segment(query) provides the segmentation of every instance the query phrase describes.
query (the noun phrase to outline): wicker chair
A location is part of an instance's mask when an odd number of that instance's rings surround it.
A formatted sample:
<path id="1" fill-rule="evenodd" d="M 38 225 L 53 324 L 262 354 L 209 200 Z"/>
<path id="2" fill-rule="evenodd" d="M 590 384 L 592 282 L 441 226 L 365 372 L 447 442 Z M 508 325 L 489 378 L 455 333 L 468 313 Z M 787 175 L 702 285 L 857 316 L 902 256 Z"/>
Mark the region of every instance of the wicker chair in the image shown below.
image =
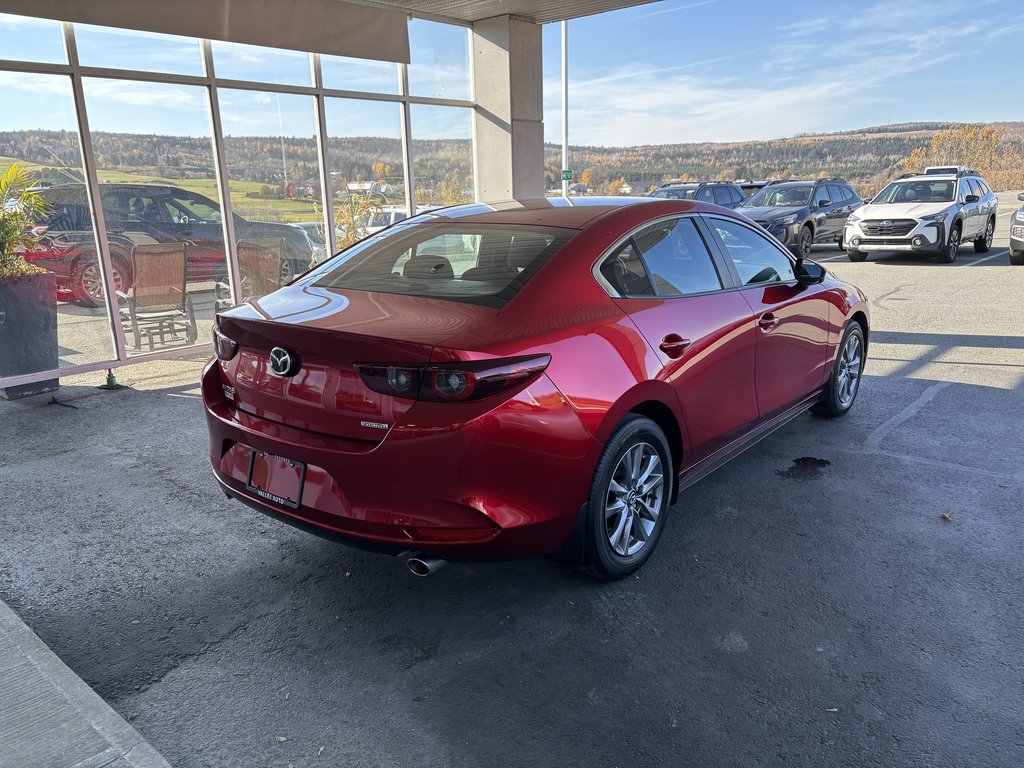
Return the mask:
<path id="1" fill-rule="evenodd" d="M 179 334 L 183 334 L 186 344 L 196 343 L 198 332 L 192 301 L 186 290 L 187 243 L 182 243 L 136 245 L 132 251 L 133 283 L 129 294 L 118 294 L 121 301 L 120 313 L 123 325 L 132 331 L 135 349 L 139 351 L 144 336 L 150 351 L 154 351 L 157 338 L 161 344 L 179 340 Z"/>
<path id="2" fill-rule="evenodd" d="M 285 260 L 285 242 L 283 238 L 246 239 L 238 242 L 237 249 L 241 287 L 242 301 L 272 293 L 281 286 Z M 235 305 L 228 283 L 222 282 L 216 286 L 216 310 L 220 311 Z"/>

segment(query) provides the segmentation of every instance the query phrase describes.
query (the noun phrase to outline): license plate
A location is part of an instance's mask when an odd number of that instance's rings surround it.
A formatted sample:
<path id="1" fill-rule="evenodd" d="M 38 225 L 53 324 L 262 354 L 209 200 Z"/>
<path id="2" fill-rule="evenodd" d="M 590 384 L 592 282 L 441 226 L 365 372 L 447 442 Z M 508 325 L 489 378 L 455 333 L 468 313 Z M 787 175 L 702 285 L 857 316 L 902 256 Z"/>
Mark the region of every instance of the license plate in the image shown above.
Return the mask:
<path id="1" fill-rule="evenodd" d="M 262 498 L 296 510 L 300 506 L 306 471 L 306 464 L 255 449 L 251 451 L 249 472 L 246 487 L 251 492 Z"/>

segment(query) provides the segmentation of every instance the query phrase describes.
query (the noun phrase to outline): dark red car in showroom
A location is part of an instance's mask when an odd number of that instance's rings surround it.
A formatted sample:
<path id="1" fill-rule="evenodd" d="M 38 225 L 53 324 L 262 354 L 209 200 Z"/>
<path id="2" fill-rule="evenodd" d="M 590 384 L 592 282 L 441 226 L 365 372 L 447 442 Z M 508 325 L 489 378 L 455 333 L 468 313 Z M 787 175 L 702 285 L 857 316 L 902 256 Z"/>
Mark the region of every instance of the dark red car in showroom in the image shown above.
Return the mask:
<path id="1" fill-rule="evenodd" d="M 651 556 L 678 493 L 808 408 L 828 417 L 846 413 L 857 396 L 868 340 L 868 307 L 862 292 L 809 261 L 799 261 L 759 226 L 732 211 L 702 203 L 644 198 L 576 198 L 465 205 L 423 214 L 369 237 L 274 293 L 223 312 L 214 331 L 216 355 L 205 368 L 202 382 L 215 476 L 227 494 L 308 531 L 380 551 L 411 554 L 409 567 L 423 575 L 447 560 L 487 560 L 555 553 L 602 578 L 620 578 L 639 568 Z"/>

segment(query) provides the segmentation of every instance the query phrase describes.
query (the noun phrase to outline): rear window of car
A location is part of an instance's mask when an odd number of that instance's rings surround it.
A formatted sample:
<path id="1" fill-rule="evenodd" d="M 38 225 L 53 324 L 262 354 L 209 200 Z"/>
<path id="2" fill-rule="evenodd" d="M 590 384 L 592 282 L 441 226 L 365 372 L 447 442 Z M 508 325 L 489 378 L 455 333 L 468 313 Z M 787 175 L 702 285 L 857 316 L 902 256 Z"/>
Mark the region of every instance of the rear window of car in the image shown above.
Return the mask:
<path id="1" fill-rule="evenodd" d="M 465 302 L 500 308 L 507 304 L 577 231 L 559 228 L 512 225 L 475 225 L 452 223 L 420 223 L 400 226 L 364 240 L 328 262 L 312 284 L 317 287 L 378 292 Z"/>

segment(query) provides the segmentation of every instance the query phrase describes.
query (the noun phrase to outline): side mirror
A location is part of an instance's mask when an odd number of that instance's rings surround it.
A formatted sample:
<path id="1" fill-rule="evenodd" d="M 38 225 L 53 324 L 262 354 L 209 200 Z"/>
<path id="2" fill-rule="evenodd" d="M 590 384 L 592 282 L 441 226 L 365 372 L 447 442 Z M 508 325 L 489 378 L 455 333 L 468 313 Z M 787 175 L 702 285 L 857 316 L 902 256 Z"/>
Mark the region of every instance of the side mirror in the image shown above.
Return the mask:
<path id="1" fill-rule="evenodd" d="M 1024 201 L 1024 192 L 1022 192 L 1018 194 L 1017 199 L 1021 201 Z"/>
<path id="2" fill-rule="evenodd" d="M 804 259 L 799 259 L 796 264 L 795 269 L 795 275 L 800 285 L 812 285 L 822 283 L 826 275 L 825 269 L 818 263 Z"/>
<path id="3" fill-rule="evenodd" d="M 964 199 L 965 204 L 968 204 L 977 202 L 981 199 L 978 195 L 968 194 Z"/>
<path id="4" fill-rule="evenodd" d="M 831 205 L 831 200 L 826 199 L 821 201 L 820 201 L 817 207 L 822 208 L 820 207 L 825 207 L 829 205 Z"/>

